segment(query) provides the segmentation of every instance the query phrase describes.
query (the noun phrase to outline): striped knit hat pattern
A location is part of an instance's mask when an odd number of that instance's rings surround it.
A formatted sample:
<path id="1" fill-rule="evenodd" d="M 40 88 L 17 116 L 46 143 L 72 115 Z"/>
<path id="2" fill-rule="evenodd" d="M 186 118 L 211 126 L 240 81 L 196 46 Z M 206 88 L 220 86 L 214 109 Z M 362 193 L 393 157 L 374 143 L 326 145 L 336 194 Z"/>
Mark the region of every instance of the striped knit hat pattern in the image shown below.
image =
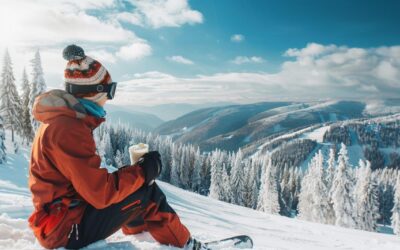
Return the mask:
<path id="1" fill-rule="evenodd" d="M 110 75 L 106 69 L 101 63 L 94 59 L 90 57 L 85 55 L 84 50 L 80 47 L 76 45 L 68 45 L 63 51 L 63 56 L 68 62 L 64 72 L 65 83 L 73 84 L 78 85 L 82 85 L 111 84 L 112 80 Z M 108 93 L 91 93 L 78 96 L 95 102 L 96 102 L 106 97 Z"/>

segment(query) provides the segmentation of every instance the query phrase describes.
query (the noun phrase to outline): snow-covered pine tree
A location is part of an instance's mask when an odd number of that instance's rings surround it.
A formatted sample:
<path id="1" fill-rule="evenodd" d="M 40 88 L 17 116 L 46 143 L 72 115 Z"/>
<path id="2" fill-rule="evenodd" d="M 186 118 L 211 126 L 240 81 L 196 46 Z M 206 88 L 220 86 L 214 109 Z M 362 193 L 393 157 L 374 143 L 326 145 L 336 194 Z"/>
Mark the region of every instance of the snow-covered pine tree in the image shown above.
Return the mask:
<path id="1" fill-rule="evenodd" d="M 115 156 L 115 167 L 119 168 L 123 166 L 123 156 L 119 149 L 118 148 Z"/>
<path id="2" fill-rule="evenodd" d="M 281 214 L 285 216 L 290 216 L 291 213 L 292 199 L 289 182 L 290 178 L 290 169 L 287 163 L 285 163 L 285 167 L 284 167 L 281 175 L 281 179 L 279 183 L 280 205 L 281 210 Z"/>
<path id="3" fill-rule="evenodd" d="M 250 208 L 254 208 L 257 204 L 258 193 L 257 178 L 257 167 L 254 161 L 255 160 L 247 160 L 246 163 L 246 172 L 247 172 L 245 188 L 245 206 Z"/>
<path id="4" fill-rule="evenodd" d="M 200 191 L 201 189 L 201 194 L 206 195 L 210 194 L 209 193 L 209 189 L 211 181 L 211 169 L 210 158 L 210 154 L 207 154 L 204 158 L 203 156 L 202 165 L 202 169 L 201 173 L 202 179 L 201 186 Z"/>
<path id="5" fill-rule="evenodd" d="M 336 222 L 335 220 L 335 225 L 344 227 L 353 228 L 355 227 L 354 211 L 353 206 L 354 206 L 353 191 L 353 182 L 352 177 L 349 170 L 350 166 L 348 160 L 348 155 L 346 146 L 342 142 L 338 160 L 338 164 L 333 182 L 332 189 L 332 197 L 333 207 L 335 214 Z"/>
<path id="6" fill-rule="evenodd" d="M 122 154 L 122 166 L 128 165 L 132 164 L 130 162 L 130 155 L 128 146 L 126 146 L 125 145 L 124 150 Z"/>
<path id="7" fill-rule="evenodd" d="M 325 171 L 325 182 L 328 193 L 327 194 L 329 207 L 327 209 L 327 215 L 328 215 L 326 223 L 329 224 L 335 224 L 336 219 L 333 207 L 332 194 L 332 188 L 333 180 L 335 175 L 336 163 L 335 156 L 335 152 L 334 148 L 330 148 L 328 161 L 327 162 L 328 165 Z"/>
<path id="8" fill-rule="evenodd" d="M 190 166 L 191 168 L 190 159 L 190 148 L 191 147 L 184 145 L 180 153 L 181 153 L 180 166 L 180 177 L 181 187 L 184 189 L 188 189 L 190 186 Z"/>
<path id="9" fill-rule="evenodd" d="M 114 163 L 114 152 L 111 141 L 110 131 L 108 130 L 106 130 L 104 136 L 103 134 L 102 142 L 102 146 L 104 150 L 104 155 L 105 163 L 108 165 L 113 165 Z"/>
<path id="10" fill-rule="evenodd" d="M 32 76 L 30 94 L 29 99 L 29 103 L 30 113 L 32 114 L 33 105 L 36 97 L 42 93 L 46 91 L 46 83 L 45 83 L 43 71 L 41 63 L 41 58 L 39 50 L 37 50 L 34 57 L 31 62 L 32 68 Z M 38 121 L 35 120 L 32 115 L 31 119 L 31 123 L 32 129 L 35 132 L 39 125 Z"/>
<path id="11" fill-rule="evenodd" d="M 228 173 L 225 162 L 222 165 L 222 173 L 221 171 L 222 177 L 221 175 L 222 188 L 221 192 L 222 194 L 222 200 L 226 202 L 231 202 L 230 198 L 232 197 L 231 193 L 230 178 L 228 174 Z"/>
<path id="12" fill-rule="evenodd" d="M 195 154 L 195 160 L 192 174 L 191 181 L 192 181 L 191 190 L 192 190 L 198 193 L 200 192 L 202 179 L 202 170 L 203 162 L 199 147 L 196 151 Z"/>
<path id="13" fill-rule="evenodd" d="M 179 154 L 181 151 L 180 146 L 176 144 L 173 144 L 173 147 L 171 151 L 172 153 L 171 162 L 171 166 L 170 183 L 175 186 L 180 187 L 180 171 L 179 167 L 180 165 L 179 163 L 180 159 Z"/>
<path id="14" fill-rule="evenodd" d="M 243 160 L 243 154 L 241 150 L 242 149 L 239 149 L 233 158 L 231 172 L 230 180 L 231 184 L 231 191 L 232 195 L 231 200 L 234 204 L 240 205 L 244 205 L 244 199 L 243 195 L 244 193 L 245 179 L 245 175 L 244 166 L 242 162 Z"/>
<path id="15" fill-rule="evenodd" d="M 291 167 L 289 171 L 289 180 L 287 184 L 287 188 L 289 192 L 288 203 L 288 207 L 290 208 L 290 212 L 289 216 L 292 217 L 294 213 L 293 213 L 296 208 L 295 204 L 296 190 L 296 169 L 293 167 Z"/>
<path id="16" fill-rule="evenodd" d="M 323 165 L 324 161 L 322 152 L 320 149 L 319 151 L 312 160 L 309 166 L 306 174 L 303 179 L 301 187 L 301 191 L 299 197 L 299 218 L 314 222 L 317 222 L 327 224 L 329 220 L 329 215 L 328 192 L 325 183 L 324 178 Z"/>
<path id="17" fill-rule="evenodd" d="M 328 166 L 326 170 L 325 180 L 328 191 L 329 190 L 331 189 L 333 180 L 334 179 L 335 171 L 335 150 L 332 148 L 330 148 L 328 162 Z"/>
<path id="18" fill-rule="evenodd" d="M 378 188 L 379 208 L 379 212 L 380 216 L 379 223 L 386 225 L 391 225 L 392 209 L 394 206 L 394 200 L 395 190 L 397 178 L 398 170 L 386 168 L 383 169 L 378 169 L 372 172 L 378 180 Z"/>
<path id="19" fill-rule="evenodd" d="M 26 72 L 25 68 L 23 69 L 22 78 L 22 93 L 21 97 L 22 111 L 22 127 L 24 138 L 24 140 L 28 143 L 32 141 L 33 137 L 33 133 L 31 123 L 31 115 L 29 105 L 30 95 L 30 91 L 31 87 L 29 83 L 28 76 Z"/>
<path id="20" fill-rule="evenodd" d="M 0 115 L 2 116 L 4 128 L 11 130 L 12 138 L 12 142 L 14 142 L 14 132 L 21 134 L 22 130 L 22 119 L 21 115 L 22 111 L 21 102 L 17 90 L 15 83 L 15 79 L 13 74 L 12 63 L 8 50 L 6 48 L 4 55 L 3 66 L 1 75 L 0 94 Z"/>
<path id="21" fill-rule="evenodd" d="M 295 209 L 297 209 L 299 201 L 299 196 L 301 188 L 301 182 L 304 176 L 302 169 L 300 167 L 296 167 L 294 170 L 293 175 L 294 188 L 293 193 L 293 203 L 292 207 Z"/>
<path id="22" fill-rule="evenodd" d="M 396 235 L 400 235 L 400 176 L 398 173 L 395 189 L 394 201 L 394 205 L 391 211 L 392 211 L 391 223 L 392 225 L 393 230 Z"/>
<path id="23" fill-rule="evenodd" d="M 257 210 L 265 212 L 271 214 L 279 214 L 280 210 L 279 202 L 279 198 L 277 188 L 276 171 L 276 167 L 273 166 L 271 161 L 270 156 L 267 156 L 264 162 L 263 168 L 263 172 L 261 178 L 261 185 L 258 198 Z"/>
<path id="24" fill-rule="evenodd" d="M 223 168 L 221 160 L 221 151 L 217 149 L 217 150 L 213 151 L 211 157 L 211 178 L 210 191 L 209 196 L 215 199 L 222 200 L 224 200 L 224 192 L 223 188 L 224 188 L 222 180 L 222 170 Z"/>
<path id="25" fill-rule="evenodd" d="M 0 116 L 0 164 L 6 162 L 6 149 L 4 141 L 5 141 L 5 133 L 3 125 L 3 120 Z"/>
<path id="26" fill-rule="evenodd" d="M 355 203 L 356 219 L 357 228 L 362 230 L 371 231 L 375 231 L 377 227 L 377 221 L 379 217 L 379 212 L 378 193 L 377 186 L 375 181 L 371 175 L 371 168 L 369 162 L 365 163 L 361 160 L 359 169 L 358 167 L 357 181 L 354 194 Z"/>

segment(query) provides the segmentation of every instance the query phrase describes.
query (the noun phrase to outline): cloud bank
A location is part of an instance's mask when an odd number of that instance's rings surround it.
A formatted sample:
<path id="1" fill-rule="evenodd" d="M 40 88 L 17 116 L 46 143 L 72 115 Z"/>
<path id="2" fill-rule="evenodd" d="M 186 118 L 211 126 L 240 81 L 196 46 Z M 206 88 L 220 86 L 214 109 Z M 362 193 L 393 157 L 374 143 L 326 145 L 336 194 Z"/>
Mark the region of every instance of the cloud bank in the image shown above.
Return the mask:
<path id="1" fill-rule="evenodd" d="M 400 46 L 382 47 L 364 49 L 333 45 L 326 45 L 311 43 L 303 48 L 290 48 L 283 55 L 288 59 L 283 62 L 279 71 L 275 73 L 259 72 L 242 72 L 220 73 L 209 75 L 198 75 L 193 77 L 183 78 L 160 72 L 148 72 L 141 74 L 136 74 L 132 80 L 120 83 L 116 102 L 125 105 L 138 103 L 143 104 L 179 103 L 199 103 L 224 101 L 244 103 L 262 101 L 291 100 L 347 99 L 400 98 Z"/>

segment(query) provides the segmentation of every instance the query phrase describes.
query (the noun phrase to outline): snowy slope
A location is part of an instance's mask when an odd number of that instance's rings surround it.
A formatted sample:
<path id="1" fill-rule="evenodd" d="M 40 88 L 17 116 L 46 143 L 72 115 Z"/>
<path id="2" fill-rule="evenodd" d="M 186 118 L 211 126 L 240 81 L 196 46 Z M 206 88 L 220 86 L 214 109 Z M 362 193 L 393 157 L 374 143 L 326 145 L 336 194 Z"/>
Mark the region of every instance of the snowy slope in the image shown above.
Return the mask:
<path id="1" fill-rule="evenodd" d="M 251 143 L 242 149 L 245 154 L 251 157 L 266 153 L 267 151 L 271 153 L 279 151 L 285 151 L 284 145 L 298 140 L 310 140 L 316 143 L 315 147 L 302 162 L 299 166 L 303 169 L 306 169 L 314 154 L 320 150 L 323 152 L 325 157 L 327 158 L 329 154 L 329 150 L 334 143 L 327 141 L 324 142 L 324 134 L 333 127 L 338 126 L 360 125 L 365 127 L 374 126 L 370 124 L 375 124 L 384 125 L 393 122 L 400 121 L 400 113 L 386 115 L 370 118 L 364 118 L 350 119 L 343 121 L 321 123 L 296 130 L 273 137 L 267 137 L 255 142 Z M 358 165 L 360 159 L 366 160 L 364 153 L 364 147 L 371 146 L 360 141 L 356 133 L 353 128 L 349 128 L 349 133 L 351 144 L 347 146 L 349 158 L 349 163 L 354 166 Z M 383 147 L 379 146 L 379 150 L 387 160 L 391 152 L 400 152 L 400 147 Z"/>
<path id="2" fill-rule="evenodd" d="M 318 224 L 285 217 L 268 215 L 254 210 L 229 204 L 183 190 L 161 182 L 157 182 L 165 192 L 170 202 L 195 237 L 205 240 L 211 240 L 238 234 L 249 234 L 254 240 L 256 249 L 387 249 L 400 249 L 400 238 L 396 236 L 368 232 Z M 8 141 L 9 161 L 6 165 L 0 165 L 0 215 L 0 249 L 41 249 L 28 227 L 26 220 L 32 208 L 29 193 L 26 187 L 26 177 L 29 151 L 25 148 L 21 148 L 20 153 L 16 154 L 10 153 L 11 146 Z M 147 232 L 136 236 L 125 236 L 119 231 L 105 241 L 93 244 L 92 249 L 162 249 L 167 250 L 176 248 L 158 245 Z M 120 241 L 129 241 L 130 243 L 121 247 L 112 247 L 106 243 Z"/>

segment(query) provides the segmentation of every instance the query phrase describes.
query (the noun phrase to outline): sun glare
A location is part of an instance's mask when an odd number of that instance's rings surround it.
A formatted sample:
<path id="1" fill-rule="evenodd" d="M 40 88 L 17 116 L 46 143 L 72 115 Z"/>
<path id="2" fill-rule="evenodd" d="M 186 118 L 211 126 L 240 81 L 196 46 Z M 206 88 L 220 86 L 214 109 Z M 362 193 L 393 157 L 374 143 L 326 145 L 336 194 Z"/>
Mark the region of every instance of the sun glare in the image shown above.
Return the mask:
<path id="1" fill-rule="evenodd" d="M 24 27 L 22 30 L 21 24 L 24 17 L 24 12 L 26 11 L 20 9 L 17 5 L 11 4 L 6 4 L 2 3 L 0 10 L 0 35 L 1 33 L 0 45 L 7 46 L 11 46 L 24 41 L 21 41 L 23 29 L 29 29 L 29 27 Z"/>

